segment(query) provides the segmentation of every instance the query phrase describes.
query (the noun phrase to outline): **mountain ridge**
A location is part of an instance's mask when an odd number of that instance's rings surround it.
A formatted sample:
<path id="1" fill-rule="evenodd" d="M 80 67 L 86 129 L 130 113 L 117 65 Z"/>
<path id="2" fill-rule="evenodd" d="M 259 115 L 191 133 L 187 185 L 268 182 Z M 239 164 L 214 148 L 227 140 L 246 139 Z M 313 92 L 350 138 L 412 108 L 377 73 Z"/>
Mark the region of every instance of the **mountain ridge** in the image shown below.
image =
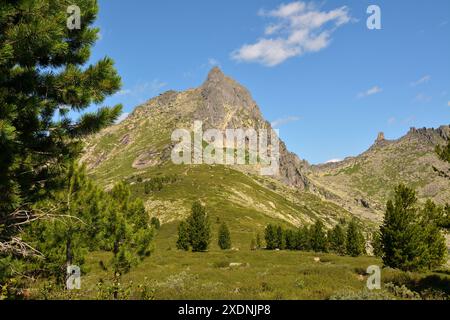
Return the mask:
<path id="1" fill-rule="evenodd" d="M 82 161 L 87 164 L 90 173 L 108 188 L 117 180 L 127 179 L 136 183 L 133 177 L 144 176 L 149 172 L 178 171 L 173 169 L 170 160 L 172 150 L 175 144 L 170 138 L 174 129 L 184 128 L 192 131 L 194 120 L 202 120 L 204 130 L 211 128 L 223 130 L 237 128 L 272 129 L 271 124 L 265 120 L 258 106 L 247 89 L 232 78 L 225 75 L 219 68 L 215 67 L 208 74 L 207 78 L 199 87 L 181 91 L 167 91 L 135 108 L 124 121 L 89 138 Z M 434 152 L 435 145 L 443 143 L 450 137 L 450 130 L 447 125 L 436 129 L 421 129 L 411 128 L 406 135 L 394 140 L 386 140 L 383 132 L 379 134 L 373 145 L 361 154 L 336 163 L 312 165 L 288 150 L 284 142 L 280 140 L 280 172 L 276 179 L 286 187 L 277 186 L 278 192 L 295 198 L 294 194 L 299 191 L 305 198 L 307 193 L 322 199 L 323 203 L 316 202 L 315 213 L 320 216 L 319 208 L 330 202 L 343 209 L 339 210 L 345 217 L 348 212 L 367 221 L 380 221 L 385 203 L 396 183 L 405 182 L 417 187 L 420 199 L 428 196 L 440 203 L 450 198 L 450 193 L 439 189 L 450 190 L 448 181 L 434 173 L 432 166 L 447 172 L 450 168 L 440 161 Z M 251 184 L 250 180 L 258 181 L 258 166 L 232 166 L 249 178 L 246 184 Z M 263 186 L 277 185 L 273 179 L 260 178 Z M 266 214 L 274 208 L 268 201 L 265 207 Z M 291 209 L 286 209 L 284 217 L 291 214 Z M 183 172 L 190 172 L 189 167 Z M 256 203 L 256 199 L 249 201 Z"/>
<path id="2" fill-rule="evenodd" d="M 445 143 L 450 137 L 450 126 L 443 126 L 436 128 L 410 128 L 407 134 L 397 139 L 387 141 L 381 133 L 374 144 L 365 151 L 359 155 L 347 158 L 340 162 L 316 165 L 312 165 L 307 176 L 316 188 L 315 192 L 351 211 L 378 221 L 381 219 L 387 199 L 392 195 L 392 191 L 396 184 L 403 183 L 415 187 L 420 201 L 429 198 L 440 204 L 445 204 L 450 198 L 450 180 L 437 174 L 436 170 L 444 172 L 450 172 L 450 165 L 440 160 L 434 151 L 436 146 Z"/>
<path id="3" fill-rule="evenodd" d="M 162 133 L 165 145 L 152 150 L 143 151 L 141 155 L 133 161 L 133 167 L 137 169 L 143 168 L 150 163 L 154 165 L 169 161 L 170 152 L 174 145 L 170 140 L 171 130 L 182 128 L 191 129 L 195 120 L 202 120 L 204 130 L 212 128 L 222 130 L 240 128 L 247 128 L 272 130 L 271 124 L 263 118 L 261 111 L 248 90 L 231 78 L 224 75 L 219 68 L 215 67 L 209 73 L 205 82 L 199 87 L 182 91 L 168 91 L 156 97 L 137 107 L 124 121 L 97 135 L 97 138 L 125 127 L 127 132 L 119 139 L 123 143 L 130 142 L 131 137 L 136 129 L 137 125 L 146 125 L 141 119 L 152 119 L 166 123 L 166 132 Z M 296 155 L 288 150 L 284 142 L 280 139 L 279 147 L 280 153 L 280 171 L 277 178 L 289 185 L 298 187 L 303 190 L 308 187 L 307 177 L 303 174 L 303 168 L 309 165 L 306 161 L 302 160 Z M 86 162 L 91 170 L 106 159 L 107 153 L 95 156 L 90 145 L 81 161 Z M 240 165 L 239 169 L 245 171 L 250 170 L 255 172 L 255 168 Z M 150 162 L 150 157 L 160 158 Z"/>

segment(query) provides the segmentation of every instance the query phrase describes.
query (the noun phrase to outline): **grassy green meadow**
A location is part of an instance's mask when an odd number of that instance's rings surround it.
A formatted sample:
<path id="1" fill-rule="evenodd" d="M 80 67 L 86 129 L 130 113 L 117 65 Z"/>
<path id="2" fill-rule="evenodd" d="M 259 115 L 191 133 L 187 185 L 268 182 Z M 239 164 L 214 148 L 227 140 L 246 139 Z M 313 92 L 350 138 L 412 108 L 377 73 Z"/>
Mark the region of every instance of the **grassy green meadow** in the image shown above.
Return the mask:
<path id="1" fill-rule="evenodd" d="M 382 265 L 381 260 L 373 257 L 344 257 L 331 254 L 319 254 L 315 252 L 250 250 L 250 240 L 238 231 L 231 229 L 234 250 L 221 251 L 216 243 L 218 224 L 212 223 L 213 236 L 211 248 L 208 252 L 198 253 L 180 251 L 175 248 L 177 223 L 173 222 L 163 225 L 155 238 L 153 254 L 122 277 L 121 286 L 124 292 L 121 298 L 128 299 L 143 299 L 139 286 L 144 284 L 150 292 L 148 299 L 196 299 L 200 300 L 219 299 L 231 300 L 236 299 L 250 300 L 259 299 L 265 300 L 282 299 L 405 299 L 418 298 L 405 289 L 396 294 L 387 288 L 384 284 L 393 283 L 400 287 L 405 284 L 410 288 L 430 295 L 436 290 L 449 294 L 450 275 L 444 271 L 432 273 L 406 273 L 388 268 L 382 270 L 383 289 L 370 292 L 366 288 L 367 275 L 364 273 L 369 265 Z M 69 293 L 71 299 L 99 299 L 98 283 L 103 282 L 107 285 L 111 283 L 112 272 L 104 268 L 110 256 L 102 252 L 96 252 L 88 255 L 86 271 L 82 278 L 82 290 Z M 63 298 L 44 289 L 44 283 L 40 283 L 32 292 L 38 298 Z"/>

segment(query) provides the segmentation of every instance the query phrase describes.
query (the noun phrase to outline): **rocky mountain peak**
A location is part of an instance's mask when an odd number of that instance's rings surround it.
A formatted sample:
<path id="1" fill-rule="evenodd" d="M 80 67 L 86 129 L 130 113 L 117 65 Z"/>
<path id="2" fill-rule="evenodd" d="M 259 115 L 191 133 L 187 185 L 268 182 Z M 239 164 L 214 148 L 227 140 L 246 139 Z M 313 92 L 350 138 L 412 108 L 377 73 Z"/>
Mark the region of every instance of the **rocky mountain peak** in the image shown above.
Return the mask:
<path id="1" fill-rule="evenodd" d="M 369 150 L 372 150 L 373 148 L 377 148 L 385 146 L 391 142 L 387 140 L 386 140 L 384 132 L 379 132 L 376 139 L 374 143 Z"/>
<path id="2" fill-rule="evenodd" d="M 169 162 L 172 149 L 174 145 L 170 140 L 173 130 L 180 128 L 188 128 L 196 121 L 202 121 L 203 130 L 212 129 L 224 130 L 229 129 L 263 129 L 270 132 L 271 126 L 269 122 L 265 120 L 251 94 L 245 87 L 223 73 L 218 67 L 214 67 L 209 73 L 206 80 L 200 87 L 179 92 L 169 91 L 154 98 L 136 108 L 129 120 L 121 123 L 95 137 L 90 145 L 91 150 L 85 154 L 84 161 L 91 163 L 90 169 L 97 168 L 103 168 L 114 162 L 117 154 L 125 154 L 129 157 L 134 159 L 130 166 L 134 169 L 143 170 L 150 167 L 161 166 Z M 307 162 L 300 159 L 294 154 L 289 152 L 284 142 L 280 140 L 279 147 L 279 174 L 273 177 L 289 185 L 303 190 L 308 186 L 308 181 L 304 172 L 308 166 Z M 94 141 L 115 133 L 116 145 L 113 149 L 99 148 Z M 246 172 L 259 172 L 259 166 L 242 166 L 236 169 Z"/>
<path id="3" fill-rule="evenodd" d="M 214 67 L 209 73 L 206 80 L 200 88 L 203 102 L 196 115 L 199 119 L 203 119 L 211 125 L 226 125 L 226 122 L 234 122 L 231 120 L 240 120 L 235 117 L 241 109 L 252 119 L 263 120 L 260 112 L 249 91 L 244 87 L 231 78 L 225 75 L 219 67 Z"/>
<path id="4" fill-rule="evenodd" d="M 442 139 L 445 140 L 450 140 L 450 126 L 442 126 L 438 128 L 418 128 L 412 127 L 404 138 L 407 139 L 418 139 L 433 144 L 442 143 Z"/>
<path id="5" fill-rule="evenodd" d="M 376 142 L 377 143 L 385 141 L 385 137 L 384 132 L 380 132 L 377 137 Z"/>
<path id="6" fill-rule="evenodd" d="M 225 78 L 225 76 L 221 69 L 219 67 L 215 66 L 209 71 L 206 82 L 213 82 L 217 83 L 223 81 Z"/>

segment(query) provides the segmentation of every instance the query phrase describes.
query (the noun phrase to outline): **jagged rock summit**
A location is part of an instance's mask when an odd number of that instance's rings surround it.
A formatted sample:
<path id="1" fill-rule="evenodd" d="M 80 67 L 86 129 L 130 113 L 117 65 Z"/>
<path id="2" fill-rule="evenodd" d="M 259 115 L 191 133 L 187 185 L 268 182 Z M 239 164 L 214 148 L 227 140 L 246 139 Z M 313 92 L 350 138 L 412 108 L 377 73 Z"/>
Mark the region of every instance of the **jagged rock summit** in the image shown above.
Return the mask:
<path id="1" fill-rule="evenodd" d="M 209 73 L 206 80 L 199 89 L 201 97 L 203 101 L 199 104 L 195 114 L 196 120 L 201 120 L 211 127 L 222 129 L 227 128 L 233 128 L 247 124 L 259 127 L 264 120 L 257 105 L 253 99 L 249 91 L 244 87 L 231 78 L 226 76 L 218 67 L 214 67 Z"/>
<path id="2" fill-rule="evenodd" d="M 436 129 L 430 128 L 411 128 L 407 134 L 395 140 L 386 140 L 384 134 L 380 133 L 374 144 L 366 151 L 357 156 L 349 158 L 341 162 L 331 165 L 314 166 L 312 172 L 308 177 L 316 189 L 329 198 L 333 198 L 337 203 L 355 213 L 371 217 L 371 219 L 381 218 L 387 201 L 392 195 L 395 186 L 401 183 L 414 187 L 420 200 L 431 199 L 440 204 L 445 204 L 450 198 L 450 180 L 437 172 L 450 173 L 450 164 L 440 160 L 435 152 L 435 146 L 446 144 L 450 137 L 450 126 L 442 126 Z"/>
<path id="3" fill-rule="evenodd" d="M 83 160 L 91 169 L 112 165 L 117 157 L 126 156 L 128 160 L 121 164 L 123 171 L 130 171 L 129 168 L 136 169 L 143 169 L 169 162 L 171 151 L 174 145 L 171 141 L 171 134 L 176 129 L 182 128 L 191 129 L 194 121 L 202 121 L 204 130 L 212 128 L 222 130 L 228 129 L 249 128 L 271 130 L 271 124 L 264 119 L 258 106 L 247 89 L 237 82 L 223 73 L 218 67 L 214 67 L 209 73 L 203 84 L 196 88 L 180 92 L 168 91 L 136 108 L 132 114 L 123 122 L 102 132 L 91 140 Z M 294 154 L 289 152 L 284 143 L 280 140 L 280 166 L 279 175 L 274 177 L 288 185 L 294 186 L 302 190 L 309 186 L 304 170 L 308 165 L 307 161 L 302 161 Z M 99 141 L 115 141 L 119 141 L 113 147 L 99 148 Z M 247 171 L 251 167 L 247 166 L 236 169 Z"/>
<path id="4" fill-rule="evenodd" d="M 380 132 L 377 137 L 376 143 L 377 141 L 377 143 L 385 141 L 385 136 L 383 132 Z"/>

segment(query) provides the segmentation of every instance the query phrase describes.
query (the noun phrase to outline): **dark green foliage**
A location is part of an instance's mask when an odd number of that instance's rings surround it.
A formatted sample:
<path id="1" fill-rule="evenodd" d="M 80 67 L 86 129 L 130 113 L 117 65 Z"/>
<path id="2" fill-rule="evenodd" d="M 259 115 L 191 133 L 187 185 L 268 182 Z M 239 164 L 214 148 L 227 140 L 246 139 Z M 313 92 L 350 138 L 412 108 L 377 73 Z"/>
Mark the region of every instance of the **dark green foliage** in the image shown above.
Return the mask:
<path id="1" fill-rule="evenodd" d="M 313 250 L 317 252 L 326 252 L 328 247 L 327 238 L 323 225 L 319 220 L 317 223 L 309 228 L 305 226 L 296 230 L 284 229 L 280 226 L 270 224 L 266 226 L 265 233 L 266 249 L 271 250 L 277 250 L 275 249 L 284 250 L 284 249 L 291 250 L 301 250 L 306 251 Z"/>
<path id="2" fill-rule="evenodd" d="M 117 282 L 120 275 L 129 271 L 131 267 L 150 254 L 150 245 L 153 235 L 150 225 L 149 217 L 141 200 L 132 198 L 129 188 L 123 183 L 116 185 L 110 193 L 106 193 L 92 183 L 85 175 L 84 169 L 72 164 L 66 179 L 66 188 L 54 194 L 53 198 L 36 204 L 36 208 L 49 208 L 46 212 L 54 211 L 54 216 L 47 219 L 40 220 L 30 226 L 24 235 L 27 241 L 34 245 L 46 258 L 28 266 L 38 271 L 42 275 L 53 275 L 61 282 L 65 281 L 66 266 L 74 264 L 78 266 L 83 266 L 85 254 L 89 251 L 101 249 L 112 252 L 113 256 L 110 264 L 114 273 L 114 278 Z"/>
<path id="3" fill-rule="evenodd" d="M 92 27 L 98 12 L 97 0 L 81 0 L 76 3 L 80 8 L 82 25 L 80 30 L 69 30 L 66 26 L 68 1 L 37 1 L 20 0 L 3 2 L 0 6 L 0 206 L 0 241 L 8 245 L 2 247 L 7 249 L 0 253 L 4 255 L 8 254 L 23 255 L 23 246 L 14 244 L 11 240 L 20 230 L 16 225 L 29 219 L 18 214 L 19 210 L 26 210 L 34 216 L 31 204 L 44 200 L 58 190 L 65 188 L 64 177 L 70 164 L 80 153 L 82 149 L 81 141 L 83 137 L 113 123 L 121 113 L 121 105 L 110 108 L 101 108 L 96 112 L 82 115 L 78 121 L 73 121 L 69 116 L 70 112 L 79 112 L 94 104 L 101 104 L 106 97 L 120 90 L 121 80 L 113 66 L 113 61 L 107 57 L 91 65 L 86 65 L 90 56 L 90 49 L 97 39 L 99 29 Z"/>
<path id="4" fill-rule="evenodd" d="M 193 203 L 191 216 L 187 220 L 190 243 L 194 252 L 199 251 L 206 251 L 209 246 L 211 236 L 210 235 L 210 226 L 209 219 L 206 213 L 205 207 L 198 201 Z"/>
<path id="5" fill-rule="evenodd" d="M 157 177 L 151 178 L 148 180 L 144 182 L 144 192 L 145 194 L 149 194 L 153 192 L 158 192 L 162 190 L 164 186 L 164 185 L 174 183 L 179 180 L 177 176 L 163 176 L 161 177 Z"/>
<path id="6" fill-rule="evenodd" d="M 150 224 L 155 228 L 153 229 L 159 230 L 161 225 L 160 220 L 156 217 L 152 217 L 150 221 Z"/>
<path id="7" fill-rule="evenodd" d="M 328 235 L 329 247 L 331 251 L 336 253 L 340 255 L 345 255 L 346 251 L 346 235 L 343 227 L 341 224 L 337 224 L 333 229 L 328 232 Z"/>
<path id="8" fill-rule="evenodd" d="M 284 233 L 285 244 L 285 248 L 289 250 L 296 250 L 297 246 L 297 235 L 295 231 L 293 230 L 285 230 Z"/>
<path id="9" fill-rule="evenodd" d="M 441 266 L 446 262 L 446 256 L 447 248 L 445 238 L 441 229 L 440 223 L 444 215 L 443 208 L 436 205 L 430 200 L 428 200 L 423 207 L 421 212 L 422 218 L 422 225 L 427 247 L 426 263 L 428 268 L 431 269 Z"/>
<path id="10" fill-rule="evenodd" d="M 191 214 L 185 221 L 181 222 L 178 228 L 178 234 L 177 249 L 188 250 L 190 246 L 194 252 L 198 252 L 205 251 L 208 249 L 211 238 L 210 229 L 210 223 L 205 208 L 199 201 L 195 201 L 192 206 Z"/>
<path id="11" fill-rule="evenodd" d="M 303 226 L 297 230 L 297 234 L 296 239 L 297 237 L 296 246 L 296 250 L 308 251 L 311 250 L 310 231 L 308 227 L 307 226 Z"/>
<path id="12" fill-rule="evenodd" d="M 326 232 L 325 232 L 323 223 L 319 220 L 312 226 L 312 228 L 310 232 L 311 249 L 316 252 L 327 252 L 327 241 Z"/>
<path id="13" fill-rule="evenodd" d="M 365 254 L 365 239 L 358 225 L 354 219 L 349 224 L 347 228 L 346 245 L 346 254 L 355 257 Z"/>
<path id="14" fill-rule="evenodd" d="M 283 230 L 281 226 L 278 226 L 276 229 L 276 248 L 280 249 L 281 250 L 285 249 L 285 241 L 284 234 Z"/>
<path id="15" fill-rule="evenodd" d="M 150 246 L 153 235 L 153 230 L 150 226 L 149 216 L 145 209 L 143 202 L 139 199 L 132 199 L 129 187 L 124 183 L 120 183 L 115 185 L 110 194 L 110 204 L 109 209 L 102 222 L 101 238 L 100 242 L 103 250 L 111 251 L 113 255 L 111 262 L 116 280 L 123 274 L 128 272 L 132 266 L 136 264 L 146 257 L 150 255 L 151 250 Z"/>
<path id="16" fill-rule="evenodd" d="M 145 194 L 149 194 L 152 192 L 157 192 L 162 190 L 163 186 L 163 182 L 159 179 L 152 179 L 149 181 L 144 183 L 144 192 Z"/>
<path id="17" fill-rule="evenodd" d="M 178 226 L 178 235 L 177 244 L 176 242 L 177 249 L 182 250 L 188 251 L 190 246 L 190 242 L 189 238 L 188 227 L 187 223 L 183 220 Z"/>
<path id="18" fill-rule="evenodd" d="M 267 225 L 265 229 L 265 233 L 266 249 L 271 250 L 277 249 L 278 247 L 277 233 L 276 226 L 275 226 L 271 224 Z"/>
<path id="19" fill-rule="evenodd" d="M 224 221 L 220 226 L 219 228 L 218 237 L 218 243 L 219 247 L 223 250 L 231 249 L 231 238 L 229 230 Z"/>
<path id="20" fill-rule="evenodd" d="M 394 201 L 388 201 L 384 222 L 380 229 L 381 235 L 381 248 L 383 260 L 385 265 L 407 271 L 413 271 L 425 269 L 432 269 L 440 266 L 445 263 L 447 250 L 446 244 L 442 229 L 446 227 L 443 224 L 448 213 L 448 206 L 444 207 L 437 206 L 429 199 L 420 209 L 417 205 L 417 201 L 414 190 L 400 184 L 395 191 Z"/>
<path id="21" fill-rule="evenodd" d="M 380 232 L 374 232 L 372 236 L 372 242 L 373 252 L 374 256 L 379 257 L 381 258 L 383 254 L 383 249 Z"/>
<path id="22" fill-rule="evenodd" d="M 307 226 L 305 226 L 297 230 L 284 229 L 280 226 L 270 224 L 265 227 L 265 234 L 266 248 L 269 250 L 281 249 L 280 250 L 286 249 L 291 250 L 302 250 L 307 251 L 312 249 L 311 233 L 314 228 L 309 229 Z M 325 232 L 322 228 L 321 236 L 323 234 L 325 242 L 322 241 L 322 246 L 319 245 L 317 248 L 323 248 L 318 251 L 326 250 L 326 237 Z M 319 238 L 319 242 L 321 241 Z"/>
<path id="23" fill-rule="evenodd" d="M 411 271 L 423 269 L 426 265 L 426 259 L 425 259 L 427 248 L 424 231 L 419 222 L 419 216 L 417 208 L 417 199 L 414 190 L 400 184 L 395 190 L 395 195 L 393 200 L 388 200 L 386 212 L 383 223 L 380 229 L 381 233 L 381 239 L 383 250 L 383 261 L 385 265 L 393 268 L 397 268 L 406 271 Z"/>
<path id="24" fill-rule="evenodd" d="M 99 225 L 102 217 L 108 206 L 105 200 L 106 195 L 86 177 L 83 167 L 72 164 L 69 169 L 64 188 L 55 194 L 52 198 L 35 205 L 36 210 L 51 213 L 48 219 L 39 220 L 30 226 L 24 235 L 25 239 L 45 256 L 45 260 L 38 260 L 38 266 L 32 266 L 42 271 L 55 276 L 60 281 L 64 280 L 66 266 L 74 264 L 81 267 L 84 262 L 84 256 L 87 251 L 98 249 L 96 245 L 98 239 Z"/>

